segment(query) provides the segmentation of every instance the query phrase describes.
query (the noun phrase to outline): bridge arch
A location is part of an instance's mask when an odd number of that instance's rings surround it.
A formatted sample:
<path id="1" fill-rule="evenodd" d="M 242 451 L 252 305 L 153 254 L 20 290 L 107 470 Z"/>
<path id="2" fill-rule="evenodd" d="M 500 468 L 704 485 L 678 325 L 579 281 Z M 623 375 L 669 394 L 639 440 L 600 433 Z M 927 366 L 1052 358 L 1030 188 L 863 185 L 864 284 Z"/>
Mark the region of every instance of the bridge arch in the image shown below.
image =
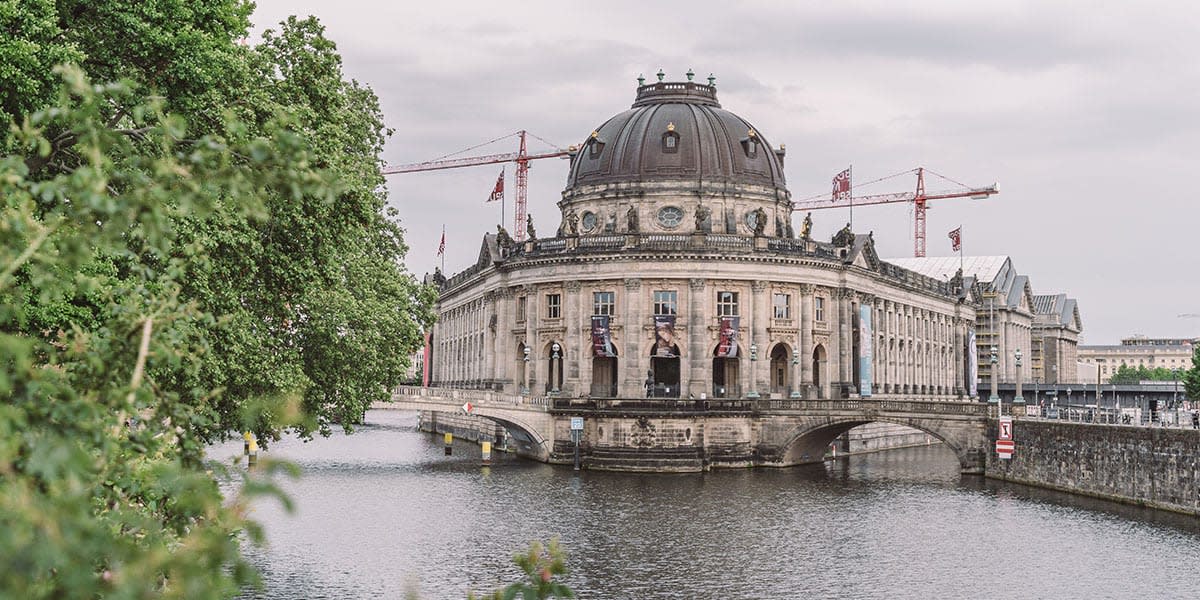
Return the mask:
<path id="1" fill-rule="evenodd" d="M 854 427 L 871 423 L 885 423 L 903 425 L 923 432 L 941 441 L 958 459 L 962 473 L 982 473 L 983 450 L 978 446 L 983 442 L 982 431 L 976 432 L 966 423 L 925 418 L 881 415 L 838 416 L 805 418 L 782 438 L 783 442 L 778 447 L 782 466 L 822 462 L 825 451 L 834 440 Z"/>
<path id="2" fill-rule="evenodd" d="M 504 427 L 509 436 L 517 442 L 518 455 L 525 456 L 544 462 L 549 461 L 550 451 L 550 446 L 538 429 L 507 411 L 485 408 L 476 408 L 470 414 L 493 421 Z"/>

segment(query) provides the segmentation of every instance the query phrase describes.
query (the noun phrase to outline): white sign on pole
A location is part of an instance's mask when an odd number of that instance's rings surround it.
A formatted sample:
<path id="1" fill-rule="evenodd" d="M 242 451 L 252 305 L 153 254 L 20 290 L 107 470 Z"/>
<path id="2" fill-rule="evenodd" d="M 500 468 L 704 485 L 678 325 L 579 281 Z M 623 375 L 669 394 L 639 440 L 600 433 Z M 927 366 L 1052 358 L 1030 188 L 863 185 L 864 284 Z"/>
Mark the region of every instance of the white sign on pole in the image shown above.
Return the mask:
<path id="1" fill-rule="evenodd" d="M 571 423 L 570 427 L 572 431 L 580 431 L 584 429 L 584 419 L 581 417 L 571 417 Z"/>

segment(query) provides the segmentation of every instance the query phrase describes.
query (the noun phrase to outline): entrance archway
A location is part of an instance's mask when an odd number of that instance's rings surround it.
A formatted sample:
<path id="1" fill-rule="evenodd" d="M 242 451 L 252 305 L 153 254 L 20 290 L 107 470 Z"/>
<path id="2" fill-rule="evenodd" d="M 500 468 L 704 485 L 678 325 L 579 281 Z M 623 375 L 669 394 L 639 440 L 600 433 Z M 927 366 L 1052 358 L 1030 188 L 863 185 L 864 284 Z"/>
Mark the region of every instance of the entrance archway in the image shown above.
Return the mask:
<path id="1" fill-rule="evenodd" d="M 812 356 L 813 385 L 817 399 L 824 399 L 828 397 L 826 390 L 826 378 L 824 370 L 827 363 L 827 356 L 823 344 L 818 344 L 814 349 Z"/>
<path id="2" fill-rule="evenodd" d="M 712 392 L 714 398 L 741 398 L 741 392 L 739 383 L 740 367 L 739 357 L 741 353 L 740 348 L 736 349 L 731 356 L 719 356 L 720 344 L 713 349 Z"/>
<path id="3" fill-rule="evenodd" d="M 590 392 L 591 397 L 609 398 L 616 397 L 618 380 L 618 361 L 615 348 L 611 352 L 615 355 L 611 357 L 592 357 L 592 380 Z"/>
<path id="4" fill-rule="evenodd" d="M 778 343 L 772 349 L 770 355 L 770 392 L 787 395 L 790 391 L 791 385 L 791 372 L 789 360 L 791 352 L 789 347 L 783 343 Z"/>
<path id="5" fill-rule="evenodd" d="M 651 348 L 651 371 L 649 375 L 650 389 L 647 390 L 647 395 L 654 397 L 679 397 L 681 370 L 678 345 L 673 344 L 667 345 L 657 344 Z"/>

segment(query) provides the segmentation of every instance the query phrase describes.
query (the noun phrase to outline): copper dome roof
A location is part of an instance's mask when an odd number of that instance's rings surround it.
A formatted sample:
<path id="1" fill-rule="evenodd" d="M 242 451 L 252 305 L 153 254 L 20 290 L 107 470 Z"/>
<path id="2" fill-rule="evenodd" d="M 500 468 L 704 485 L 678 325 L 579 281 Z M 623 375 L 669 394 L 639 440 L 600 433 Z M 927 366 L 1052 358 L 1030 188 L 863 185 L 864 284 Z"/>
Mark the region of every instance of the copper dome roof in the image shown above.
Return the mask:
<path id="1" fill-rule="evenodd" d="M 659 82 L 640 86 L 631 109 L 615 115 L 589 135 L 573 159 L 567 185 L 568 189 L 580 186 L 614 183 L 665 180 L 759 185 L 786 191 L 780 150 L 775 150 L 751 124 L 735 114 L 721 108 L 717 100 L 715 86 L 690 82 L 674 83 Z"/>

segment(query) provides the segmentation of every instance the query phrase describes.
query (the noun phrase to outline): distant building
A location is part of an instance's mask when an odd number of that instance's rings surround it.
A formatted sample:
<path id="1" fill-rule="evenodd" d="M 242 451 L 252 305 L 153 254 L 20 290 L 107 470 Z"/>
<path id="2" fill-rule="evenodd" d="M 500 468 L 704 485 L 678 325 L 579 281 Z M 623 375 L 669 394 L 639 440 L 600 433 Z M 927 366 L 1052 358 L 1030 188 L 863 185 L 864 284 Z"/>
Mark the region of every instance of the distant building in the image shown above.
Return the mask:
<path id="1" fill-rule="evenodd" d="M 990 385 L 991 375 L 989 361 L 991 347 L 997 347 L 998 383 L 1014 383 L 1017 379 L 1016 350 L 1022 351 L 1021 375 L 1024 382 L 1068 383 L 1077 381 L 1078 375 L 1076 358 L 1078 338 L 1082 328 L 1077 301 L 1064 294 L 1034 295 L 1029 278 L 1018 273 L 1009 256 L 895 258 L 886 260 L 896 265 L 944 281 L 954 280 L 962 268 L 961 289 L 969 303 L 976 307 L 974 328 L 979 360 L 979 385 L 985 388 Z"/>
<path id="2" fill-rule="evenodd" d="M 1184 371 L 1192 367 L 1193 348 L 1200 343 L 1200 338 L 1151 338 L 1135 335 L 1121 340 L 1120 345 L 1083 345 L 1079 347 L 1079 359 L 1094 369 L 1098 367 L 1100 379 L 1108 381 L 1123 364 L 1132 368 L 1143 367 L 1151 370 L 1161 368 Z"/>

